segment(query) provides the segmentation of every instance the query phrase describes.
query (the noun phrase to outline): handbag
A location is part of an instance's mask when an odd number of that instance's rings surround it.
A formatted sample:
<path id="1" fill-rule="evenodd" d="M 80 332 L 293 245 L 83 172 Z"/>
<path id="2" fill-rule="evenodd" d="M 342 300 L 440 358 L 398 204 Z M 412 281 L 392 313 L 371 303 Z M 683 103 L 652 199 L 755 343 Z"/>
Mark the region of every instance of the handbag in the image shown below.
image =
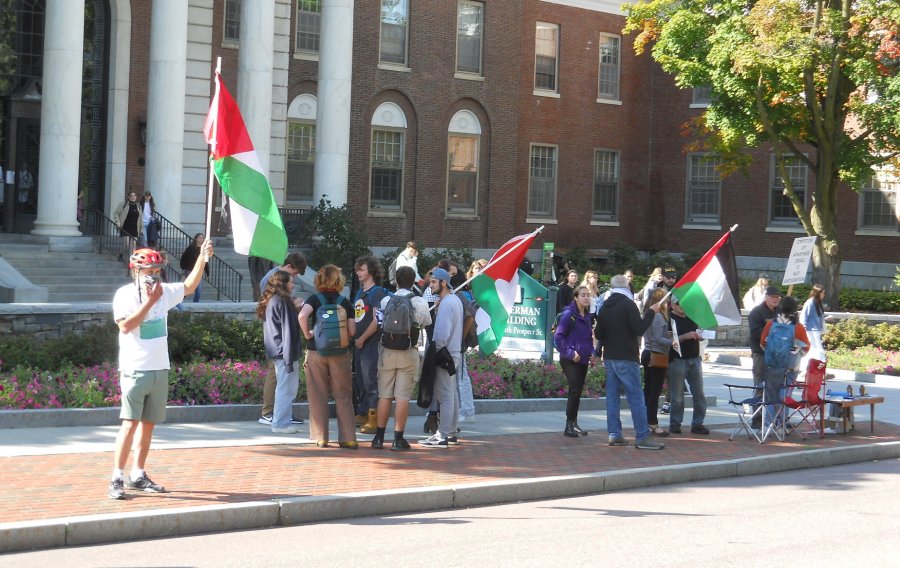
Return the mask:
<path id="1" fill-rule="evenodd" d="M 659 353 L 650 351 L 650 357 L 649 368 L 668 368 L 669 364 L 669 358 L 668 353 Z"/>

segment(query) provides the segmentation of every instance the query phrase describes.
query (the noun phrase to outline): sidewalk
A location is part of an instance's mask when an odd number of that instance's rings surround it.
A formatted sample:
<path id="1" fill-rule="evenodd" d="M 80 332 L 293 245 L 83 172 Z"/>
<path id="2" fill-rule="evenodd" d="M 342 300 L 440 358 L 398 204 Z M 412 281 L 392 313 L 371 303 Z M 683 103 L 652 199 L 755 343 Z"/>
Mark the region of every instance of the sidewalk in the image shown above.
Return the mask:
<path id="1" fill-rule="evenodd" d="M 868 390 L 887 399 L 876 411 L 875 433 L 868 432 L 868 410 L 857 415 L 857 430 L 848 435 L 801 439 L 795 434 L 783 442 L 759 444 L 742 435 L 727 441 L 737 422 L 721 386 L 728 382 L 749 382 L 749 370 L 708 364 L 705 373 L 708 395 L 717 396 L 719 405 L 709 408 L 706 424 L 713 431 L 709 437 L 689 434 L 689 410 L 683 435 L 668 436 L 663 452 L 607 446 L 605 411 L 583 409 L 578 422 L 592 434 L 575 440 L 561 436 L 564 417 L 561 411 L 479 414 L 474 423 L 461 423 L 460 445 L 443 450 L 414 449 L 408 453 L 369 449 L 370 436 L 359 435 L 360 450 L 318 449 L 303 434 L 279 437 L 254 421 L 159 425 L 155 434 L 147 472 L 171 491 L 165 494 L 128 493 L 128 500 L 116 501 L 106 498 L 116 426 L 0 430 L 0 552 L 304 523 L 359 516 L 435 510 L 594 493 L 647 486 L 900 457 L 900 390 L 873 386 Z M 423 417 L 410 417 L 406 436 L 412 441 L 422 437 Z M 630 428 L 630 411 L 621 414 L 626 428 Z M 668 417 L 660 414 L 660 424 L 668 424 Z M 625 434 L 633 442 L 633 430 Z"/>

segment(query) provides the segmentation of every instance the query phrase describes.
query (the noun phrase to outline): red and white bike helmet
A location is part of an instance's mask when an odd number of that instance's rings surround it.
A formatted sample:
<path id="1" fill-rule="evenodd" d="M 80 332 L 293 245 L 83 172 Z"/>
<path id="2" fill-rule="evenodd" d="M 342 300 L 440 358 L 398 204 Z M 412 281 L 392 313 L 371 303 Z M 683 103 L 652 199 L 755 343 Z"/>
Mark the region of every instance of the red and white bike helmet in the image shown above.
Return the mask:
<path id="1" fill-rule="evenodd" d="M 155 250 L 146 248 L 142 248 L 134 251 L 130 258 L 129 269 L 139 268 L 137 269 L 164 267 L 165 262 L 161 254 Z"/>

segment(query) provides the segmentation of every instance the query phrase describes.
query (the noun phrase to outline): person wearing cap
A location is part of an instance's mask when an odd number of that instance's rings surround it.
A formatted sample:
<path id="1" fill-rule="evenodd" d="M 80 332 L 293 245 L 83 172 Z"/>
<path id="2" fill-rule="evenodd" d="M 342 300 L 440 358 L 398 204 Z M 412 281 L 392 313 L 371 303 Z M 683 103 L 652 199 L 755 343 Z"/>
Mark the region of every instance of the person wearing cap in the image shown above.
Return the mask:
<path id="1" fill-rule="evenodd" d="M 161 254 L 153 249 L 138 249 L 131 255 L 129 265 L 133 282 L 118 289 L 113 300 L 113 316 L 118 327 L 119 359 L 118 365 L 121 394 L 121 426 L 116 439 L 113 472 L 108 488 L 108 497 L 122 500 L 125 496 L 125 486 L 133 490 L 156 493 L 166 492 L 164 487 L 153 482 L 146 473 L 145 468 L 155 424 L 165 421 L 169 384 L 168 378 L 170 365 L 167 338 L 167 313 L 194 291 L 201 282 L 206 264 L 213 253 L 212 242 L 207 238 L 201 246 L 201 251 L 191 272 L 184 282 L 161 283 L 161 272 L 165 262 Z M 135 454 L 130 475 L 126 480 L 123 472 L 134 441 Z"/>
<path id="2" fill-rule="evenodd" d="M 456 370 L 461 369 L 462 339 L 464 317 L 462 301 L 452 292 L 450 272 L 443 268 L 435 268 L 432 272 L 429 285 L 432 293 L 436 297 L 435 306 L 435 321 L 432 341 L 436 352 L 446 348 L 452 359 Z M 443 449 L 457 442 L 457 436 L 459 405 L 459 395 L 456 374 L 451 375 L 445 368 L 437 366 L 434 388 L 434 399 L 441 409 L 441 418 L 438 422 L 436 434 L 419 442 L 422 447 L 432 449 Z"/>
<path id="3" fill-rule="evenodd" d="M 760 273 L 756 282 L 745 294 L 742 299 L 742 304 L 744 309 L 751 310 L 763 302 L 765 298 L 765 294 L 766 290 L 769 285 L 769 276 L 765 273 Z"/>
<path id="4" fill-rule="evenodd" d="M 667 267 L 664 271 L 664 276 L 663 280 L 662 285 L 667 291 L 671 290 L 674 286 L 677 280 L 678 274 L 675 268 L 671 267 Z"/>
<path id="5" fill-rule="evenodd" d="M 707 402 L 703 387 L 702 359 L 700 349 L 700 343 L 702 336 L 698 325 L 686 315 L 676 296 L 671 296 L 671 318 L 679 335 L 680 352 L 671 347 L 668 372 L 671 400 L 669 433 L 680 434 L 684 413 L 684 384 L 686 379 L 693 400 L 691 433 L 705 435 L 710 433 L 704 424 L 707 408 Z"/>
<path id="6" fill-rule="evenodd" d="M 776 317 L 776 309 L 782 296 L 779 288 L 772 286 L 768 286 L 765 292 L 764 301 L 750 311 L 748 319 L 750 339 L 749 339 L 752 358 L 752 371 L 754 386 L 761 388 L 765 381 L 766 369 L 764 354 L 764 350 L 761 344 L 761 338 L 763 330 L 768 322 Z"/>

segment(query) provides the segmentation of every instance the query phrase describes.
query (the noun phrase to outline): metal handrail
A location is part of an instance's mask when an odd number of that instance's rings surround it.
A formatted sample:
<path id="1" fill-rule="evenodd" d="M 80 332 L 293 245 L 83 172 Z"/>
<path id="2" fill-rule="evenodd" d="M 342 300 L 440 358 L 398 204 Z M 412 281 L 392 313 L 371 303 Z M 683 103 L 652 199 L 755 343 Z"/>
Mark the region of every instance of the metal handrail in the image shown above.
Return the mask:
<path id="1" fill-rule="evenodd" d="M 292 248 L 301 248 L 310 247 L 312 244 L 311 236 L 304 238 L 304 227 L 309 223 L 313 210 L 308 207 L 304 208 L 298 207 L 279 207 L 279 209 L 288 239 L 288 246 Z"/>
<path id="2" fill-rule="evenodd" d="M 114 255 L 120 255 L 123 249 L 122 238 L 118 225 L 101 211 L 96 209 L 85 209 L 81 226 L 82 235 L 91 236 L 95 253 L 108 253 Z M 167 263 L 164 268 L 166 281 L 171 282 L 178 281 L 180 277 L 178 271 Z M 135 242 L 130 247 L 134 248 Z"/>
<path id="3" fill-rule="evenodd" d="M 227 299 L 236 302 L 240 301 L 243 274 L 214 255 L 208 263 L 209 272 L 204 279 L 217 290 L 217 300 L 222 300 L 223 296 Z M 194 238 L 180 228 L 158 212 L 154 211 L 154 217 L 160 222 L 159 239 L 159 247 L 168 252 L 170 256 L 181 255 L 184 250 Z"/>

